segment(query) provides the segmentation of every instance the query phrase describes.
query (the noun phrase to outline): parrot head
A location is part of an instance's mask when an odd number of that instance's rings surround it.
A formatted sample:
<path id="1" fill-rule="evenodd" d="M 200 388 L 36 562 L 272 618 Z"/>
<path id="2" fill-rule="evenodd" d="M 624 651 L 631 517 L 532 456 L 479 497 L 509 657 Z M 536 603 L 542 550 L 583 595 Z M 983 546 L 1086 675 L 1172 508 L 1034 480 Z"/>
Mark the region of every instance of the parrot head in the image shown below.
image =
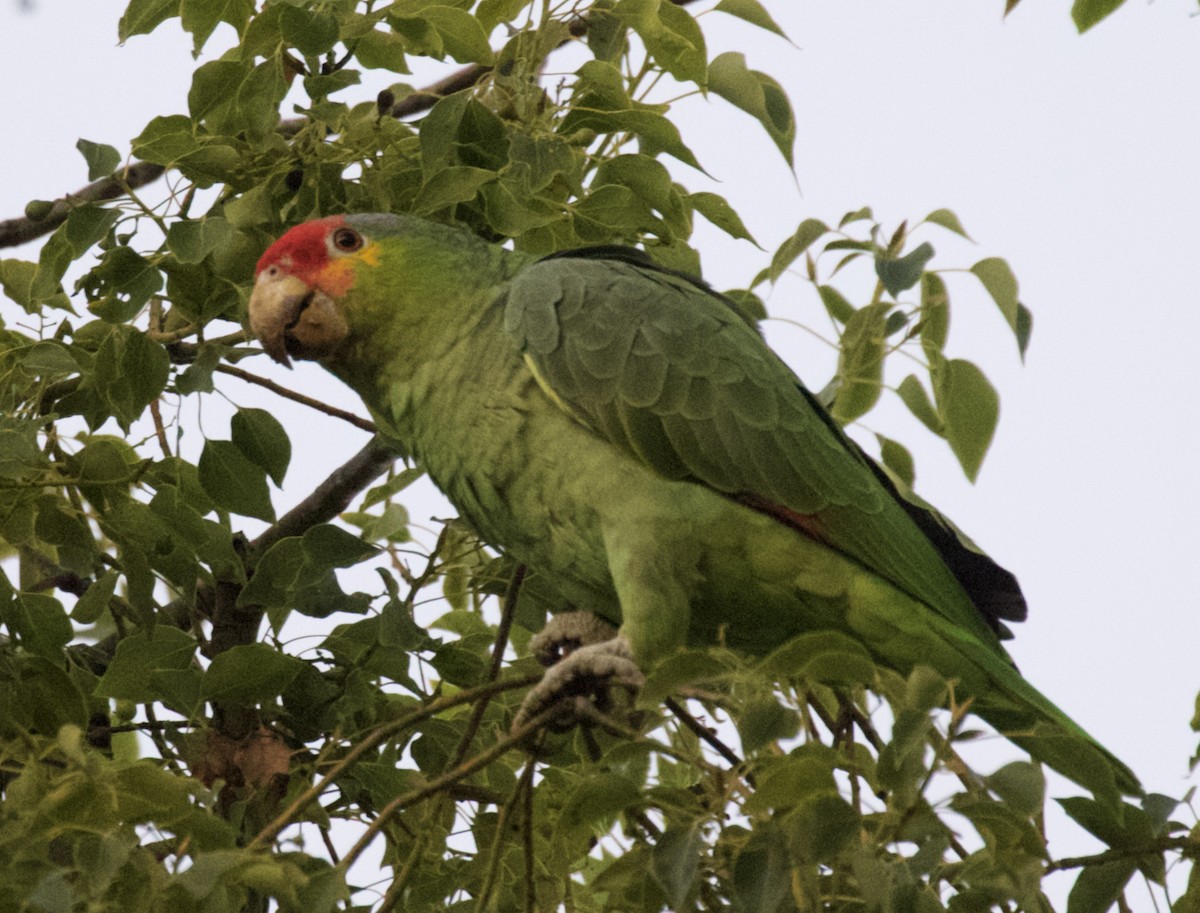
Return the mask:
<path id="1" fill-rule="evenodd" d="M 289 356 L 304 359 L 319 359 L 334 352 L 351 331 L 340 299 L 354 286 L 357 268 L 363 264 L 375 265 L 378 259 L 378 244 L 372 243 L 350 217 L 332 216 L 299 225 L 284 234 L 264 253 L 257 264 L 255 285 L 249 304 L 250 328 L 262 343 L 266 352 L 276 361 L 290 367 Z"/>

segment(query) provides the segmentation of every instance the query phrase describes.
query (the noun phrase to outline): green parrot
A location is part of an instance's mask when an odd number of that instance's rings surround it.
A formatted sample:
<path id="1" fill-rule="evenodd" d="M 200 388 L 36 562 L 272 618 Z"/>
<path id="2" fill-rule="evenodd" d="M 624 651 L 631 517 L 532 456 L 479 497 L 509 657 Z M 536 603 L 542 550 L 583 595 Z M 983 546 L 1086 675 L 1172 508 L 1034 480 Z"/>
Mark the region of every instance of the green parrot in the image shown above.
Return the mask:
<path id="1" fill-rule="evenodd" d="M 620 626 L 618 636 L 577 648 L 548 673 L 537 701 L 549 703 L 575 679 L 598 676 L 637 684 L 639 672 L 686 642 L 717 643 L 762 654 L 803 632 L 833 630 L 855 638 L 881 663 L 904 673 L 924 663 L 955 683 L 955 696 L 1027 752 L 1107 800 L 1141 792 L 1135 775 L 1022 677 L 1001 645 L 1007 622 L 1025 618 L 1025 602 L 1014 577 L 987 558 L 934 510 L 899 486 L 854 444 L 732 303 L 699 280 L 658 266 L 639 250 L 608 246 L 535 257 L 494 245 L 461 230 L 402 215 L 360 214 L 324 218 L 291 228 L 262 255 L 249 305 L 250 327 L 274 360 L 315 359 L 359 394 L 383 432 L 424 469 L 481 537 L 550 581 L 564 603 Z"/>

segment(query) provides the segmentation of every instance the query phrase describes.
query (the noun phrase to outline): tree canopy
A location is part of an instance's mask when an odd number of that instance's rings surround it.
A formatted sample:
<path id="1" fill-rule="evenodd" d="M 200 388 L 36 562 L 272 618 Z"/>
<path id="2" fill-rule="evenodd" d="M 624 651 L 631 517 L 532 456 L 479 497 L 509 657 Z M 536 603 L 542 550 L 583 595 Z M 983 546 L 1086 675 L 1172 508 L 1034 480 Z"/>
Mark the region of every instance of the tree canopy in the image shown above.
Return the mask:
<path id="1" fill-rule="evenodd" d="M 536 254 L 608 242 L 639 245 L 661 265 L 700 274 L 703 254 L 691 242 L 697 217 L 756 247 L 752 228 L 723 196 L 685 184 L 701 163 L 671 116 L 677 98 L 699 92 L 741 111 L 789 166 L 799 131 L 781 84 L 742 52 L 709 55 L 704 32 L 730 16 L 785 40 L 766 0 L 537 2 L 132 0 L 116 28 L 122 42 L 167 26 L 186 29 L 200 58 L 182 112 L 154 117 L 126 149 L 79 140 L 92 185 L 0 224 L 0 245 L 45 238 L 36 260 L 0 259 L 0 764 L 0 911 L 332 909 L 621 910 L 1050 910 L 1041 879 L 1054 870 L 1078 871 L 1067 909 L 1076 913 L 1128 907 L 1122 892 L 1135 876 L 1162 885 L 1168 862 L 1193 858 L 1194 844 L 1172 798 L 1154 795 L 1116 810 L 1083 797 L 1058 800 L 1069 817 L 1109 849 L 1084 858 L 1051 858 L 1046 848 L 1044 775 L 1027 760 L 978 771 L 971 750 L 982 734 L 950 683 L 923 667 L 904 679 L 843 638 L 807 634 L 758 659 L 713 645 L 680 653 L 651 671 L 636 721 L 600 714 L 576 732 L 536 736 L 510 728 L 523 691 L 539 676 L 526 645 L 556 605 L 510 558 L 487 550 L 458 519 L 426 527 L 407 510 L 420 471 L 397 460 L 364 417 L 282 386 L 243 327 L 255 260 L 291 224 L 348 210 L 412 212 Z M 787 272 L 810 282 L 839 348 L 836 372 L 820 395 L 841 424 L 855 423 L 893 396 L 948 447 L 969 479 L 977 475 L 997 426 L 999 395 L 975 361 L 946 352 L 952 306 L 944 272 L 966 268 L 1001 315 L 1013 356 L 1023 357 L 1034 326 L 1008 262 L 991 253 L 973 263 L 942 263 L 937 241 L 967 231 L 949 207 L 886 226 L 864 209 L 806 216 L 776 251 L 757 250 L 733 299 L 761 319 L 762 293 Z M 303 494 L 280 494 L 309 409 L 356 429 L 363 448 Z M 236 402 L 226 439 L 205 433 L 182 407 L 218 395 Z M 876 435 L 882 463 L 902 487 L 914 481 L 913 457 L 902 442 Z M 1071 15 L 1085 31 L 1121 4 L 1076 0 Z M 441 64 L 436 82 L 404 82 L 416 62 Z M 1200 884 L 1191 883 L 1172 909 L 1200 910 Z"/>

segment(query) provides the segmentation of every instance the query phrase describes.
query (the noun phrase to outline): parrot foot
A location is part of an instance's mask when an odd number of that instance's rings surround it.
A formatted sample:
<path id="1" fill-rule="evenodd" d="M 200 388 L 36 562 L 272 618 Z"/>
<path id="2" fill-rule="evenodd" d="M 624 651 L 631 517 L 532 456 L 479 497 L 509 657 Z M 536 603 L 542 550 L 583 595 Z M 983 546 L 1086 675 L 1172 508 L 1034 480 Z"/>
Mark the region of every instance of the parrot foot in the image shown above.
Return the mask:
<path id="1" fill-rule="evenodd" d="M 517 729 L 559 702 L 569 702 L 576 710 L 556 718 L 551 727 L 557 731 L 567 731 L 585 717 L 590 706 L 606 714 L 613 709 L 615 688 L 623 689 L 629 696 L 628 704 L 646 680 L 635 660 L 629 642 L 609 625 L 590 613 L 573 612 L 556 615 L 531 642 L 532 653 L 548 668 L 543 678 L 526 696 L 514 720 L 513 728 Z"/>

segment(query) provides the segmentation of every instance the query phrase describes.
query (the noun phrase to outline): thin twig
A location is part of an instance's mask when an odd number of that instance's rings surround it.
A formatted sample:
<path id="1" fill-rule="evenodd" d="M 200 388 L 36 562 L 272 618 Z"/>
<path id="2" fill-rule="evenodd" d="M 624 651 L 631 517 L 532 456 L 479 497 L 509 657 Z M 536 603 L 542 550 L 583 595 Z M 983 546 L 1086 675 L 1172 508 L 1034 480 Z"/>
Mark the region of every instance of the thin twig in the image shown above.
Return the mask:
<path id="1" fill-rule="evenodd" d="M 163 454 L 165 458 L 169 459 L 172 457 L 162 418 L 160 406 L 160 401 L 157 397 L 150 402 L 149 406 L 153 421 L 156 437 Z"/>
<path id="2" fill-rule="evenodd" d="M 707 727 L 702 724 L 679 703 L 673 698 L 667 698 L 664 702 L 667 708 L 690 730 L 711 747 L 734 767 L 739 767 L 744 763 L 742 759 Z"/>
<path id="3" fill-rule="evenodd" d="M 214 370 L 262 387 L 280 396 L 314 409 L 332 417 L 338 418 L 372 434 L 376 433 L 376 427 L 373 423 L 354 414 L 282 386 L 272 381 L 230 365 L 218 364 Z"/>
<path id="4" fill-rule="evenodd" d="M 517 566 L 509 582 L 502 605 L 502 613 L 493 647 L 491 665 L 487 681 L 494 681 L 498 678 L 509 637 L 521 586 L 527 570 L 524 564 Z M 455 767 L 463 760 L 478 730 L 491 696 L 486 695 L 473 705 L 472 713 L 461 739 L 447 766 Z"/>
<path id="5" fill-rule="evenodd" d="M 522 745 L 528 737 L 558 717 L 569 711 L 569 705 L 559 704 L 548 708 L 495 743 L 492 747 L 431 781 L 421 788 L 410 791 L 394 798 L 384 806 L 359 839 L 347 853 L 339 865 L 343 870 L 350 868 L 366 849 L 390 818 L 401 810 L 440 792 L 450 785 L 468 776 L 491 763 L 505 753 Z"/>
<path id="6" fill-rule="evenodd" d="M 13 218 L 0 222 L 0 247 L 11 247 L 26 243 L 48 234 L 64 222 L 71 211 L 82 204 L 111 200 L 125 196 L 128 188 L 137 188 L 153 182 L 163 175 L 166 169 L 162 166 L 138 161 L 125 170 L 93 182 L 73 193 L 67 194 L 53 203 L 51 209 L 43 218 L 33 219 L 26 217 Z"/>
<path id="7" fill-rule="evenodd" d="M 535 767 L 534 756 L 531 754 L 527 762 L 526 769 L 519 787 L 523 794 L 523 809 L 524 825 L 523 829 L 526 893 L 525 900 L 527 913 L 533 913 L 536 909 L 537 892 L 535 878 L 534 847 L 533 782 Z"/>
<path id="8" fill-rule="evenodd" d="M 488 693 L 531 686 L 540 680 L 540 676 L 529 676 L 518 679 L 492 683 L 434 699 L 416 712 L 378 727 L 352 748 L 340 759 L 314 784 L 296 797 L 245 846 L 247 850 L 262 849 L 275 838 L 280 831 L 294 820 L 340 776 L 368 752 L 400 732 L 452 707 L 471 702 Z"/>
<path id="9" fill-rule="evenodd" d="M 527 760 L 525 768 L 512 795 L 498 810 L 495 831 L 497 835 L 489 851 L 487 868 L 483 884 L 477 896 L 476 907 L 477 913 L 484 913 L 488 908 L 498 875 L 502 855 L 505 848 L 504 842 L 500 837 L 508 827 L 509 819 L 514 816 L 517 804 L 522 801 L 525 788 L 534 763 L 532 757 Z"/>
<path id="10" fill-rule="evenodd" d="M 1200 858 L 1200 842 L 1190 836 L 1160 838 L 1146 845 L 1111 848 L 1093 855 L 1070 857 L 1050 861 L 1046 867 L 1046 874 L 1053 872 L 1139 858 L 1144 856 L 1155 855 L 1171 850 L 1179 850 L 1185 858 Z"/>

